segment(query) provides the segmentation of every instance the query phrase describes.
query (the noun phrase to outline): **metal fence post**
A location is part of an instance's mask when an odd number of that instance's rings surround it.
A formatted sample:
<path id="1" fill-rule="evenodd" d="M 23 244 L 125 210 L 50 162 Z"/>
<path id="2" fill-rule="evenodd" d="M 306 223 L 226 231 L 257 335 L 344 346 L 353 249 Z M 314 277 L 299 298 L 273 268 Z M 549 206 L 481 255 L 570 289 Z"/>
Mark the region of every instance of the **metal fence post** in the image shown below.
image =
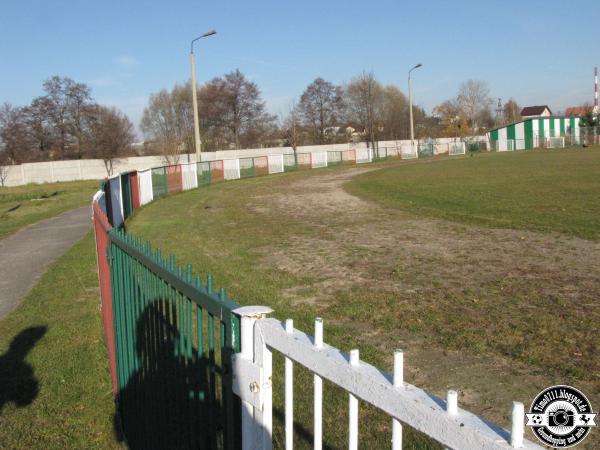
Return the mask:
<path id="1" fill-rule="evenodd" d="M 242 449 L 270 450 L 272 446 L 272 398 L 271 375 L 271 351 L 259 343 L 255 342 L 254 327 L 257 320 L 264 318 L 273 311 L 270 307 L 259 306 L 248 306 L 235 309 L 233 313 L 240 317 L 241 352 L 234 355 L 232 363 L 233 373 L 233 390 L 241 399 L 242 409 L 241 413 L 242 421 Z"/>

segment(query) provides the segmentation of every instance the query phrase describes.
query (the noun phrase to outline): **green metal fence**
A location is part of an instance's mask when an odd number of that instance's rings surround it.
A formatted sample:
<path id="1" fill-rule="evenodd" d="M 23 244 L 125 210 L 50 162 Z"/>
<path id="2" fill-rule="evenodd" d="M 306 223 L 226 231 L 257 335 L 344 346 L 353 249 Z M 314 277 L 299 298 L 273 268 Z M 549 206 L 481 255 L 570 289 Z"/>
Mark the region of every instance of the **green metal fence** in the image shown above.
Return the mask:
<path id="1" fill-rule="evenodd" d="M 250 178 L 255 176 L 254 160 L 251 156 L 247 158 L 239 158 L 240 172 L 240 178 Z"/>
<path id="2" fill-rule="evenodd" d="M 157 198 L 165 196 L 168 194 L 168 185 L 166 169 L 165 167 L 161 167 L 157 168 L 152 168 L 152 185 L 154 198 Z"/>
<path id="3" fill-rule="evenodd" d="M 296 155 L 292 154 L 285 154 L 283 155 L 284 165 L 284 172 L 294 171 L 297 170 L 298 166 Z"/>
<path id="4" fill-rule="evenodd" d="M 198 186 L 209 185 L 211 182 L 211 167 L 210 162 L 201 162 L 197 164 L 197 176 Z"/>
<path id="5" fill-rule="evenodd" d="M 173 448 L 240 448 L 240 406 L 232 391 L 231 355 L 240 349 L 240 320 L 232 311 L 239 306 L 228 298 L 224 290 L 213 292 L 212 277 L 208 275 L 206 284 L 192 274 L 192 268 L 188 265 L 185 271 L 175 266 L 174 258 L 164 259 L 159 250 L 153 251 L 148 243 L 144 244 L 119 230 L 112 230 L 110 234 L 110 258 L 117 367 L 119 420 L 130 448 L 156 449 Z"/>
<path id="6" fill-rule="evenodd" d="M 373 161 L 382 161 L 387 160 L 388 157 L 387 148 L 383 147 L 385 148 L 378 148 L 374 149 L 373 156 Z"/>
<path id="7" fill-rule="evenodd" d="M 327 159 L 328 167 L 331 167 L 341 165 L 343 162 L 342 152 L 340 151 L 328 151 L 327 154 Z"/>

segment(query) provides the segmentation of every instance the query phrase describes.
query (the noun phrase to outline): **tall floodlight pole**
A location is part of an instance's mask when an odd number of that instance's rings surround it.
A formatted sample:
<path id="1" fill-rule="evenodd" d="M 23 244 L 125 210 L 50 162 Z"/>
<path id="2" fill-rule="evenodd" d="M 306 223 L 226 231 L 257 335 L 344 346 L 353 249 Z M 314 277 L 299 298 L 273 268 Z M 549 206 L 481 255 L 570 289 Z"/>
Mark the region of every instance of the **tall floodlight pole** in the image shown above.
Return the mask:
<path id="1" fill-rule="evenodd" d="M 198 107 L 197 98 L 196 73 L 194 50 L 194 42 L 202 38 L 216 34 L 216 30 L 211 30 L 196 38 L 191 41 L 190 52 L 191 78 L 193 101 L 194 124 L 195 144 L 196 162 L 200 162 L 201 144 L 199 125 Z"/>
<path id="2" fill-rule="evenodd" d="M 414 149 L 414 127 L 413 120 L 412 97 L 412 91 L 411 72 L 416 69 L 422 67 L 422 64 L 419 63 L 411 69 L 409 70 L 408 75 L 408 81 L 409 103 L 410 129 L 411 149 Z M 418 150 L 416 153 L 418 159 Z"/>

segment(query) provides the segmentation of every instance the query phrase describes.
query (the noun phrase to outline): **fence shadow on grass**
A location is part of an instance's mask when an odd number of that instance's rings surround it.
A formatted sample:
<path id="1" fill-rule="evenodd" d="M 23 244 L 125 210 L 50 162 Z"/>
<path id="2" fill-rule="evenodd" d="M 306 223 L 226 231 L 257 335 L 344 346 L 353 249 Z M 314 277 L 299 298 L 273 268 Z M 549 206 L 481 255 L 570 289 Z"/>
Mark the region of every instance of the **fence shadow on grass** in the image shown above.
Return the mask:
<path id="1" fill-rule="evenodd" d="M 21 407 L 27 406 L 33 402 L 39 393 L 39 385 L 33 369 L 25 360 L 28 354 L 36 344 L 45 334 L 47 330 L 47 326 L 39 326 L 26 328 L 13 338 L 7 352 L 0 356 L 0 415 L 5 404 L 12 401 L 16 406 Z"/>
<path id="2" fill-rule="evenodd" d="M 179 330 L 171 323 L 176 315 L 176 308 L 168 308 L 163 301 L 155 301 L 145 308 L 137 320 L 135 348 L 137 367 L 118 396 L 118 408 L 115 417 L 115 429 L 119 437 L 126 440 L 130 449 L 209 449 L 222 447 L 221 411 L 218 403 L 211 394 L 215 389 L 215 371 L 211 372 L 207 359 L 195 355 L 187 359 L 178 353 L 180 342 Z"/>

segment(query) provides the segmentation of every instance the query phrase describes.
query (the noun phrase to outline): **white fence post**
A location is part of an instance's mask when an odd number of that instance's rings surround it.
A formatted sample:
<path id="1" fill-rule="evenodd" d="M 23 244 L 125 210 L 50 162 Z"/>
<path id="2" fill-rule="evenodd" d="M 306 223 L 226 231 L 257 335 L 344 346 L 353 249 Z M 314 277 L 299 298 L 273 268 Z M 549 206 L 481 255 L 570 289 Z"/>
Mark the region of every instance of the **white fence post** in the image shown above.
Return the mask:
<path id="1" fill-rule="evenodd" d="M 286 450 L 293 450 L 293 361 L 289 358 L 285 357 L 285 442 L 286 442 L 285 446 Z M 287 333 L 293 334 L 294 329 L 293 320 L 288 318 L 285 323 L 285 329 Z"/>
<path id="2" fill-rule="evenodd" d="M 352 394 L 349 394 L 349 444 L 348 446 L 349 450 L 358 450 L 358 432 L 359 410 L 358 398 Z M 359 365 L 359 349 L 352 349 L 349 354 L 349 362 L 351 366 L 356 367 Z"/>
<path id="3" fill-rule="evenodd" d="M 512 448 L 519 448 L 523 447 L 524 435 L 524 407 L 523 403 L 514 401 L 513 404 L 512 414 L 511 443 Z"/>
<path id="4" fill-rule="evenodd" d="M 394 352 L 393 375 L 393 386 L 397 389 L 402 389 L 404 385 L 403 373 L 404 359 L 402 350 L 397 350 Z M 393 419 L 392 436 L 392 450 L 402 450 L 402 425 L 397 419 Z"/>
<path id="5" fill-rule="evenodd" d="M 270 450 L 272 446 L 272 395 L 271 372 L 271 353 L 264 344 L 255 342 L 254 326 L 257 320 L 264 318 L 273 311 L 270 307 L 259 306 L 248 306 L 235 309 L 233 313 L 241 318 L 240 330 L 241 338 L 241 352 L 233 355 L 233 392 L 242 399 L 242 450 Z"/>
<path id="6" fill-rule="evenodd" d="M 314 450 L 322 450 L 322 379 L 319 375 L 315 374 L 313 375 L 314 389 L 314 428 L 313 432 L 314 436 Z M 314 345 L 316 349 L 323 349 L 323 321 L 320 317 L 315 320 L 315 328 Z"/>

